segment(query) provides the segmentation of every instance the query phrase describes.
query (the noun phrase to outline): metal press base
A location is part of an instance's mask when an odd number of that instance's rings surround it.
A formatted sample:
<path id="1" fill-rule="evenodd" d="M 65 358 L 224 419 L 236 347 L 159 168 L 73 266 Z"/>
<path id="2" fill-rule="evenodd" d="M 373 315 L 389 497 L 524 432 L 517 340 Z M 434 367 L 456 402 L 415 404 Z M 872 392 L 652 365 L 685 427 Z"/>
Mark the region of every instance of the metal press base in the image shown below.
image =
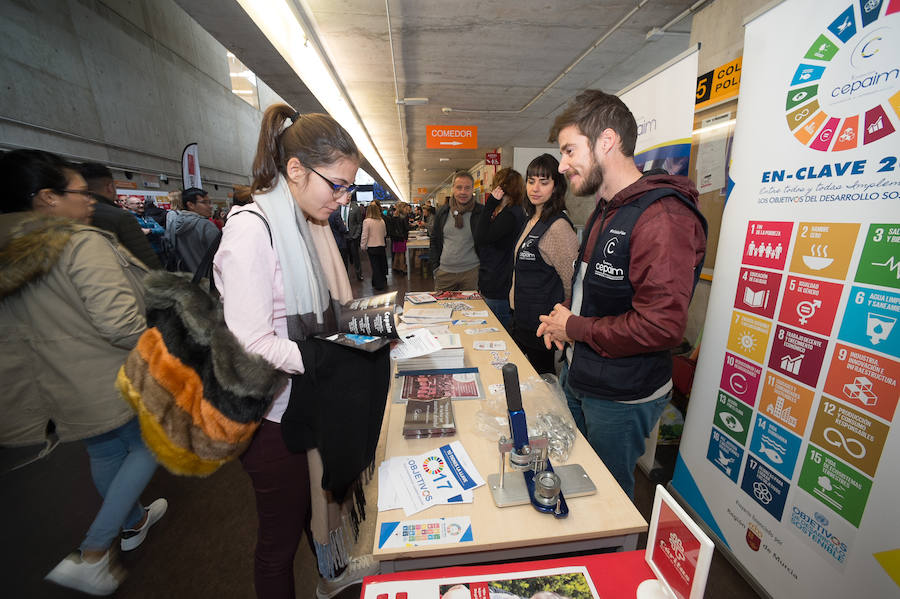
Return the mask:
<path id="1" fill-rule="evenodd" d="M 523 476 L 515 472 L 505 474 L 502 489 L 500 485 L 500 473 L 495 473 L 488 476 L 487 482 L 492 494 L 495 503 L 499 508 L 530 504 L 531 499 Z M 566 498 L 570 498 L 588 495 L 596 493 L 596 487 L 580 464 L 572 464 L 560 466 L 554 466 L 554 470 L 559 476 L 561 480 L 561 491 Z"/>

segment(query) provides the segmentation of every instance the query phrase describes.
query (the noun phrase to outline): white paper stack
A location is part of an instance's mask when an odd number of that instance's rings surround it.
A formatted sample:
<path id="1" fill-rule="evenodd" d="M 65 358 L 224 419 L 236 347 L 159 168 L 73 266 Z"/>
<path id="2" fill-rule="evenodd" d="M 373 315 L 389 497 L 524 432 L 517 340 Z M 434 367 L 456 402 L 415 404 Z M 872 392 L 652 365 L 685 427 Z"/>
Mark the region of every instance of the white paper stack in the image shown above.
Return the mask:
<path id="1" fill-rule="evenodd" d="M 410 308 L 404 311 L 401 320 L 406 323 L 412 325 L 426 325 L 450 321 L 452 317 L 452 308 L 446 307 L 435 307 L 433 308 Z"/>
<path id="2" fill-rule="evenodd" d="M 464 350 L 459 333 L 450 333 L 450 334 L 434 335 L 434 337 L 441 347 L 438 351 L 397 361 L 397 371 L 403 371 L 436 370 L 440 369 L 465 368 Z"/>
<path id="3" fill-rule="evenodd" d="M 415 330 L 424 329 L 428 330 L 433 335 L 449 334 L 450 330 L 448 324 L 444 323 L 425 325 L 410 325 L 400 322 L 397 326 L 397 330 L 398 334 L 401 338 Z"/>
<path id="4" fill-rule="evenodd" d="M 382 463 L 379 468 L 379 487 L 378 507 L 379 511 L 402 508 L 407 516 L 435 505 L 472 502 L 474 489 L 484 484 L 484 480 L 479 473 L 461 443 L 454 442 L 417 456 L 398 456 Z"/>

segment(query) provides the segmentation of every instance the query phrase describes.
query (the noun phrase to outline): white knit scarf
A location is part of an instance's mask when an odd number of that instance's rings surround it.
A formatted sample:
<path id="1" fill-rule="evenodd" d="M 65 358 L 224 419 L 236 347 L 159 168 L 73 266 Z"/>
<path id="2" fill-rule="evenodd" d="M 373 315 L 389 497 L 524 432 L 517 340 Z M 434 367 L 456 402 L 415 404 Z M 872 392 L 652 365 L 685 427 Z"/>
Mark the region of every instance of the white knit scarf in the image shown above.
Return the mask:
<path id="1" fill-rule="evenodd" d="M 254 201 L 264 213 L 271 228 L 275 250 L 282 270 L 287 315 L 288 337 L 293 340 L 302 340 L 315 333 L 322 332 L 325 326 L 325 314 L 330 306 L 329 289 L 313 240 L 306 218 L 293 199 L 287 182 L 283 175 L 279 175 L 275 186 L 268 191 L 254 195 Z"/>

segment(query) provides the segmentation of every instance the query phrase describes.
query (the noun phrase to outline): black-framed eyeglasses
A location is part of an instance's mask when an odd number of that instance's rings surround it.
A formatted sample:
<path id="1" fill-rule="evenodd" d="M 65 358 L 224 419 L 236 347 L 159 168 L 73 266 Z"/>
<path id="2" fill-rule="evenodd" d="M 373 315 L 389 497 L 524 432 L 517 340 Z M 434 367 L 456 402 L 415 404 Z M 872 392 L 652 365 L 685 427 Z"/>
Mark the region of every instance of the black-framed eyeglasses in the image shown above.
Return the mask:
<path id="1" fill-rule="evenodd" d="M 306 167 L 308 168 L 326 182 L 332 187 L 333 197 L 336 199 L 341 197 L 346 194 L 350 194 L 357 190 L 357 186 L 355 185 L 347 186 L 336 184 L 311 167 Z"/>

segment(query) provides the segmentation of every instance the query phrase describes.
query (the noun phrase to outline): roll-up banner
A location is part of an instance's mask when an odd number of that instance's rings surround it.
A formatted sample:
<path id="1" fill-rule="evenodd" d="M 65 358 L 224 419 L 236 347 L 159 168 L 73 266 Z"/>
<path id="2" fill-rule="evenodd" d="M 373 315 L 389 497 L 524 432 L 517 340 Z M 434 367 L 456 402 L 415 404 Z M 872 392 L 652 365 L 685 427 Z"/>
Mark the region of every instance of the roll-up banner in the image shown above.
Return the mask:
<path id="1" fill-rule="evenodd" d="M 773 597 L 809 598 L 900 597 L 900 467 L 900 424 L 896 424 L 900 371 L 900 132 L 900 0 L 787 0 L 762 13 L 746 24 L 741 86 L 728 193 L 701 351 L 672 489 L 685 501 L 754 580 Z"/>
<path id="2" fill-rule="evenodd" d="M 698 63 L 698 48 L 694 46 L 617 94 L 631 111 L 637 121 L 638 133 L 634 156 L 637 167 L 643 172 L 654 168 L 663 168 L 671 174 L 688 176 L 694 113 L 694 100 Z"/>
<path id="3" fill-rule="evenodd" d="M 195 188 L 202 189 L 202 183 L 199 169 L 198 152 L 198 144 L 196 142 L 188 144 L 184 149 L 182 157 L 182 173 L 184 185 L 184 189 Z"/>

